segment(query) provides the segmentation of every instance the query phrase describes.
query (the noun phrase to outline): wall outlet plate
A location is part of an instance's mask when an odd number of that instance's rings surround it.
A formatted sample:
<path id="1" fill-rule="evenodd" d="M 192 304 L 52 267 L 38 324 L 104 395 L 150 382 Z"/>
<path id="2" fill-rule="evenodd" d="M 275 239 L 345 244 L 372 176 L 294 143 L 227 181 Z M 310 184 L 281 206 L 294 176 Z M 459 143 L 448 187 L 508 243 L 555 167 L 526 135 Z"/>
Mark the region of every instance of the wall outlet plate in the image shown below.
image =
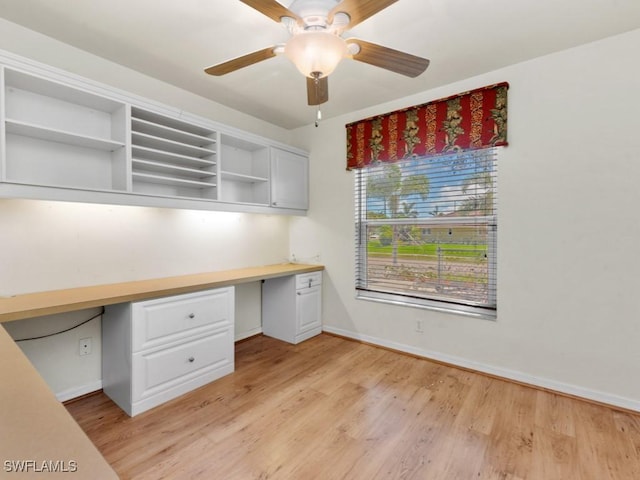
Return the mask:
<path id="1" fill-rule="evenodd" d="M 86 337 L 88 338 L 83 338 L 79 340 L 79 355 L 81 356 L 88 355 L 92 353 L 92 338 L 90 337 Z"/>

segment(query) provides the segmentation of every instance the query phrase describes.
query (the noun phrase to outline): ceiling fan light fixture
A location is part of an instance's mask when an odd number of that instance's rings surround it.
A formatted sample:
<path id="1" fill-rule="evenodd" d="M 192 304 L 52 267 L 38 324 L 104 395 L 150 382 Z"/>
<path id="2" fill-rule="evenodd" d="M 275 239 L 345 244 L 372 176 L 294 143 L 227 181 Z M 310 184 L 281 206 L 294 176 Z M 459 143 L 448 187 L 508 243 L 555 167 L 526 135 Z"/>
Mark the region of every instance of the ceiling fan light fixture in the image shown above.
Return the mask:
<path id="1" fill-rule="evenodd" d="M 291 37 L 285 45 L 285 54 L 294 64 L 301 73 L 305 76 L 313 78 L 317 77 L 320 78 L 330 75 L 335 69 L 339 63 L 347 54 L 347 46 L 344 39 L 334 34 L 320 30 L 318 31 L 305 31 Z"/>

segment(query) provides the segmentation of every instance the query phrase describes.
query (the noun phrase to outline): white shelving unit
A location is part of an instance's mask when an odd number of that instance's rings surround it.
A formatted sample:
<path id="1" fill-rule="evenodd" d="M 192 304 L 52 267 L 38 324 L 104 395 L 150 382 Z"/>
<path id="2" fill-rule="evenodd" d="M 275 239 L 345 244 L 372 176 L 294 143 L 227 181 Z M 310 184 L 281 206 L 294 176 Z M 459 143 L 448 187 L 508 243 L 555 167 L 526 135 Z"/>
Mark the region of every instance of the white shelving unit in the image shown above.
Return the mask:
<path id="1" fill-rule="evenodd" d="M 10 182 L 25 184 L 113 191 L 126 191 L 127 184 L 126 167 L 127 162 L 126 141 L 127 124 L 126 104 L 17 70 L 4 68 L 4 127 L 5 135 L 3 180 Z"/>
<path id="2" fill-rule="evenodd" d="M 262 213 L 304 214 L 307 208 L 308 159 L 305 153 L 297 149 L 143 99 L 50 67 L 0 51 L 0 197 L 39 199 Z"/>
<path id="3" fill-rule="evenodd" d="M 229 202 L 268 205 L 270 201 L 269 179 L 270 175 L 269 154 L 269 146 L 222 134 L 221 139 L 221 173 L 220 200 Z"/>
<path id="4" fill-rule="evenodd" d="M 217 200 L 217 132 L 212 130 L 134 107 L 131 113 L 132 145 L 132 190 L 136 193 Z"/>

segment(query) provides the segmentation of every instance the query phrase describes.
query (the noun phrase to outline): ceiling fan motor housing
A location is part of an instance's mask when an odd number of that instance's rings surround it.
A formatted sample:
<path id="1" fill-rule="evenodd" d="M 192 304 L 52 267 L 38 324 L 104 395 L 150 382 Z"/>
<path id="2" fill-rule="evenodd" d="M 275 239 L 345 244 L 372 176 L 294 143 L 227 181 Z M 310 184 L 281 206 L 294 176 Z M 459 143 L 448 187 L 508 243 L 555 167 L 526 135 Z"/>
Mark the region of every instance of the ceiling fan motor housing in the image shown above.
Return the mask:
<path id="1" fill-rule="evenodd" d="M 327 26 L 327 18 L 329 13 L 339 2 L 339 0 L 294 0 L 289 7 L 289 10 L 303 19 L 306 28 L 316 26 Z"/>

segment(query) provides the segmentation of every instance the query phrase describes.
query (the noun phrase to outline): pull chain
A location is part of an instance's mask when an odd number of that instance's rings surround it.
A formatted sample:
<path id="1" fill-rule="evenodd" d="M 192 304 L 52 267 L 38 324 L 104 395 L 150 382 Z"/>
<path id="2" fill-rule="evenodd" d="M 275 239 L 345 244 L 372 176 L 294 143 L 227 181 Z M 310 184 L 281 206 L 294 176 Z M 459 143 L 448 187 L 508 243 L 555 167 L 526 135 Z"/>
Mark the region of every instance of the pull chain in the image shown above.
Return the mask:
<path id="1" fill-rule="evenodd" d="M 320 82 L 321 72 L 312 72 L 311 77 L 314 79 L 315 98 L 318 99 L 320 98 Z M 317 104 L 317 111 L 316 116 L 315 127 L 317 128 L 322 118 L 322 114 L 320 108 L 320 104 Z"/>

